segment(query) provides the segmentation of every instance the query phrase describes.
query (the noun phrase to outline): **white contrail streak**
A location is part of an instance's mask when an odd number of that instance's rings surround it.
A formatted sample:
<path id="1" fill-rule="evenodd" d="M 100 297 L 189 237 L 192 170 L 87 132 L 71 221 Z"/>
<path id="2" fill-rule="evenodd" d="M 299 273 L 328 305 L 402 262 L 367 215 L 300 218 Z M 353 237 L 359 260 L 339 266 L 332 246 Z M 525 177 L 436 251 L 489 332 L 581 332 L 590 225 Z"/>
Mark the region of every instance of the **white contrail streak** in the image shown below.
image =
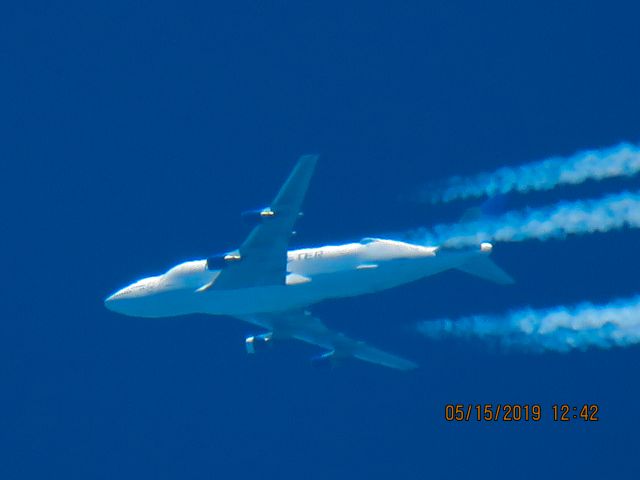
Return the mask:
<path id="1" fill-rule="evenodd" d="M 563 352 L 593 348 L 609 349 L 615 347 L 622 347 L 640 343 L 640 295 L 631 299 L 617 300 L 607 304 L 597 305 L 586 303 L 568 307 L 564 306 L 538 310 L 530 308 L 512 311 L 504 315 L 481 315 L 465 317 L 457 320 L 445 319 L 430 321 L 421 321 L 418 325 L 418 330 L 427 337 L 433 339 L 455 338 L 476 339 L 509 350 L 513 349 L 534 352 L 554 351 Z"/>
<path id="2" fill-rule="evenodd" d="M 549 190 L 563 184 L 580 184 L 589 179 L 600 180 L 616 177 L 632 176 L 640 172 L 640 148 L 634 144 L 624 143 L 610 148 L 584 151 L 567 158 L 557 157 L 517 166 L 503 167 L 493 172 L 487 172 L 465 177 L 454 177 L 426 188 L 419 196 L 421 200 L 433 203 L 446 202 L 461 199 L 488 196 L 514 191 L 523 192 L 543 190 Z"/>
<path id="3" fill-rule="evenodd" d="M 483 218 L 473 221 L 456 224 L 441 224 L 429 229 L 420 229 L 404 234 L 408 240 L 419 243 L 457 247 L 476 245 L 484 241 L 492 241 L 513 242 L 533 239 L 546 240 L 553 238 L 561 238 L 569 234 L 583 234 L 616 230 L 626 227 L 635 228 L 640 227 L 640 193 L 625 192 L 596 199 L 560 203 L 543 208 L 509 212 L 497 217 Z"/>

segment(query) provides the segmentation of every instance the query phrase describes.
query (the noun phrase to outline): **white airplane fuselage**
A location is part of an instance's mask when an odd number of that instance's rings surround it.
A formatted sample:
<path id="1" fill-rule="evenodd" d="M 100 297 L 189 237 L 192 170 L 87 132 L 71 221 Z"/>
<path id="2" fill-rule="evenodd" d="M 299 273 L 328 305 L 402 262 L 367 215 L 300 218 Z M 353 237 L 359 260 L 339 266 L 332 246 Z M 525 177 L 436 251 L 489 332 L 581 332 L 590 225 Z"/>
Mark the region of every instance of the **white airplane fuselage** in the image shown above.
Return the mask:
<path id="1" fill-rule="evenodd" d="M 328 299 L 355 296 L 372 293 L 402 285 L 447 270 L 462 266 L 476 257 L 488 255 L 492 246 L 486 243 L 477 248 L 459 251 L 442 250 L 437 247 L 427 247 L 393 240 L 377 239 L 366 239 L 357 243 L 292 250 L 287 253 L 287 272 L 285 284 L 232 289 L 202 289 L 207 285 L 213 285 L 221 270 L 208 270 L 206 260 L 198 260 L 181 263 L 161 275 L 143 279 L 120 290 L 104 301 L 109 309 L 126 315 L 146 317 L 162 317 L 198 313 L 244 317 L 264 313 L 283 312 L 306 307 Z"/>

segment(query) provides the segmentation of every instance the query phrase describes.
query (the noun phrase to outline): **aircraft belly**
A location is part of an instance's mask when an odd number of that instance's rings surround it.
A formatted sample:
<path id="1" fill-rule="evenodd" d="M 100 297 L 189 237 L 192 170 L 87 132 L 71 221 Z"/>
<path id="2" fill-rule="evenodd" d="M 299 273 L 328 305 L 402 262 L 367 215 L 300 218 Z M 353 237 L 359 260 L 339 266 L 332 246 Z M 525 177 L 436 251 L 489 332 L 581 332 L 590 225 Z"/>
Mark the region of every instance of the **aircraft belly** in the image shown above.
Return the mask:
<path id="1" fill-rule="evenodd" d="M 375 292 L 391 288 L 429 276 L 454 267 L 450 260 L 445 258 L 429 258 L 418 260 L 401 260 L 384 262 L 374 268 L 357 269 L 353 268 L 330 273 L 309 275 L 310 282 L 292 285 L 282 285 L 193 293 L 197 312 L 224 315 L 248 315 L 260 313 L 286 311 L 307 307 L 327 299 L 354 296 Z"/>
<path id="2" fill-rule="evenodd" d="M 200 300 L 199 311 L 205 313 L 223 315 L 248 315 L 260 313 L 286 311 L 304 307 L 316 302 L 303 285 L 288 286 L 283 285 L 230 290 L 224 290 L 213 292 Z"/>

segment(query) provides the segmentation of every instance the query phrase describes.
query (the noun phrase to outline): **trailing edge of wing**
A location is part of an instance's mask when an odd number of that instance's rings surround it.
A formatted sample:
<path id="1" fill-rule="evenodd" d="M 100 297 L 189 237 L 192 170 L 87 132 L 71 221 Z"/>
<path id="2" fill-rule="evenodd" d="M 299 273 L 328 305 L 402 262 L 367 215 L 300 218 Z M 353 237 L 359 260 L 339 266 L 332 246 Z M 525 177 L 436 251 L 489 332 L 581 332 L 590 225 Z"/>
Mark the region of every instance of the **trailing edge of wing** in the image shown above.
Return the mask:
<path id="1" fill-rule="evenodd" d="M 400 370 L 408 370 L 415 369 L 418 365 L 411 361 L 381 350 L 362 341 L 352 339 L 339 332 L 332 331 L 318 318 L 302 311 L 296 311 L 277 314 L 262 315 L 258 317 L 241 317 L 241 319 L 273 331 L 275 338 L 292 338 L 330 350 L 325 356 L 337 358 L 352 357 L 364 361 Z"/>

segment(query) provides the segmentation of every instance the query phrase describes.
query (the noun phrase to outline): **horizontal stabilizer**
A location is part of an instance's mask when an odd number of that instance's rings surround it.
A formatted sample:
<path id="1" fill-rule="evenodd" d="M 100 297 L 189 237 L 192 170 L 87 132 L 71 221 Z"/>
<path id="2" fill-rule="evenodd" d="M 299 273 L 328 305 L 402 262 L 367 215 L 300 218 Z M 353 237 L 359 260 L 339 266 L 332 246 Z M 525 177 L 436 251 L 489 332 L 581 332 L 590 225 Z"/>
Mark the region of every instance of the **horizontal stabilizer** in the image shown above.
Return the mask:
<path id="1" fill-rule="evenodd" d="M 503 285 L 511 284 L 515 283 L 514 279 L 497 265 L 487 256 L 478 256 L 461 266 L 456 268 L 464 272 L 495 283 Z"/>

